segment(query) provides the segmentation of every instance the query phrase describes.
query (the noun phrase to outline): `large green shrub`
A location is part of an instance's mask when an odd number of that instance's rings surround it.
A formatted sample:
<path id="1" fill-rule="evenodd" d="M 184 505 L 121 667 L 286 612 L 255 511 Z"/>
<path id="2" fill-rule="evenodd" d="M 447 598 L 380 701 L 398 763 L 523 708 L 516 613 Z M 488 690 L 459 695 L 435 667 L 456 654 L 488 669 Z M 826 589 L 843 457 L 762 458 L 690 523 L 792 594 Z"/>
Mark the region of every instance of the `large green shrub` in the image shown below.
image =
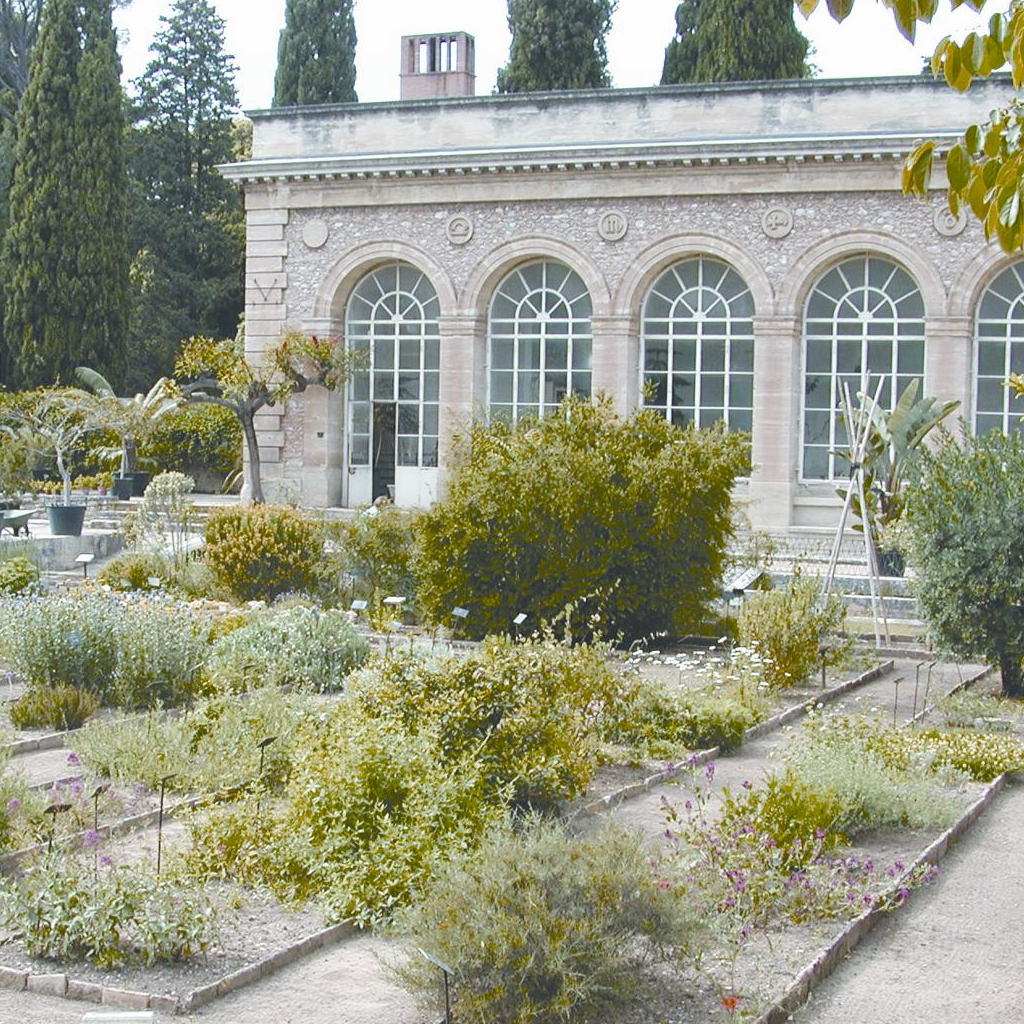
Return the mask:
<path id="1" fill-rule="evenodd" d="M 832 665 L 842 662 L 851 643 L 839 635 L 845 624 L 845 609 L 840 596 L 833 594 L 822 604 L 819 582 L 796 574 L 782 590 L 756 591 L 746 598 L 738 621 L 739 641 L 743 646 L 755 649 L 760 655 L 763 674 L 767 682 L 774 688 L 800 686 L 822 662 Z"/>
<path id="2" fill-rule="evenodd" d="M 237 418 L 231 410 L 214 404 L 186 405 L 163 417 L 157 424 L 152 436 L 142 448 L 142 455 L 156 465 L 160 471 L 176 471 L 193 475 L 204 470 L 223 479 L 240 466 L 242 446 L 242 431 Z"/>
<path id="3" fill-rule="evenodd" d="M 363 663 L 369 655 L 369 644 L 356 630 L 344 611 L 294 607 L 259 614 L 250 621 L 217 640 L 211 648 L 205 667 L 205 677 L 219 688 L 244 690 L 254 686 L 290 684 L 303 685 L 322 692 L 338 689 L 347 674 Z"/>
<path id="4" fill-rule="evenodd" d="M 350 703 L 343 703 L 322 725 L 309 724 L 296 739 L 286 799 L 281 806 L 264 807 L 265 822 L 255 821 L 254 809 L 214 807 L 191 822 L 190 868 L 200 876 L 231 875 L 242 882 L 267 885 L 285 899 L 315 899 L 335 921 L 352 916 L 363 922 L 388 917 L 453 854 L 476 846 L 484 832 L 504 815 L 500 798 L 488 793 L 481 765 L 472 759 L 443 758 L 435 728 L 425 727 L 410 735 L 395 721 L 370 718 Z"/>
<path id="5" fill-rule="evenodd" d="M 415 566 L 423 608 L 437 621 L 448 621 L 452 608 L 460 604 L 471 611 L 465 627 L 475 635 L 508 630 L 517 613 L 528 612 L 532 623 L 553 619 L 574 603 L 585 630 L 597 614 L 596 630 L 631 638 L 666 629 L 678 635 L 699 630 L 715 595 L 731 528 L 731 492 L 736 477 L 748 468 L 746 438 L 720 429 L 679 429 L 648 409 L 621 420 L 607 403 L 567 399 L 557 412 L 540 421 L 473 427 L 464 439 L 449 482 L 448 495 L 422 518 L 420 551 Z"/>
<path id="6" fill-rule="evenodd" d="M 518 643 L 494 636 L 467 657 L 427 660 L 412 654 L 397 654 L 353 676 L 347 686 L 363 711 L 379 719 L 395 720 L 409 734 L 427 728 L 436 729 L 443 758 L 477 757 L 483 765 L 492 791 L 512 785 L 516 802 L 537 807 L 576 797 L 587 785 L 595 769 L 596 720 L 619 684 L 600 647 L 569 647 L 547 639 Z"/>
<path id="7" fill-rule="evenodd" d="M 519 832 L 506 827 L 495 832 L 479 851 L 451 863 L 395 922 L 398 930 L 408 933 L 413 945 L 427 949 L 455 970 L 453 1016 L 467 1024 L 562 1024 L 591 1020 L 627 1003 L 642 991 L 645 965 L 691 953 L 702 939 L 702 925 L 678 893 L 655 874 L 650 855 L 639 836 L 610 824 L 591 836 L 570 836 L 558 824 L 535 821 Z M 413 951 L 397 972 L 399 979 L 431 1009 L 436 1009 L 437 971 Z"/>
<path id="8" fill-rule="evenodd" d="M 308 591 L 315 588 L 323 558 L 324 540 L 321 528 L 294 509 L 281 506 L 255 505 L 220 510 L 210 517 L 206 531 L 205 561 L 220 585 L 240 600 L 270 600 L 283 593 Z"/>
<path id="9" fill-rule="evenodd" d="M 94 693 L 104 702 L 128 708 L 178 703 L 191 693 L 197 668 L 205 655 L 208 625 L 177 604 L 155 599 L 134 600 L 100 592 L 84 591 L 33 597 L 12 597 L 0 601 L 0 655 L 31 687 L 50 687 L 61 683 Z"/>

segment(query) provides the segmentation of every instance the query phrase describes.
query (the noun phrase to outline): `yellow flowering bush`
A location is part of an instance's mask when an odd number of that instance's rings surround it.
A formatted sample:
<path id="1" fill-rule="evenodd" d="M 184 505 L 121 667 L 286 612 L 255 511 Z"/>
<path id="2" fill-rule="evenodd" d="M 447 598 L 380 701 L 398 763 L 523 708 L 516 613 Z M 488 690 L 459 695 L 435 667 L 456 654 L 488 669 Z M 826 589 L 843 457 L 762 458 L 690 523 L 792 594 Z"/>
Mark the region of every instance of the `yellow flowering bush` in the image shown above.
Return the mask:
<path id="1" fill-rule="evenodd" d="M 323 534 L 318 525 L 291 508 L 271 505 L 256 505 L 221 510 L 211 516 L 206 529 L 205 561 L 219 583 L 240 601 L 270 600 L 285 592 L 311 590 L 316 584 L 323 557 Z"/>

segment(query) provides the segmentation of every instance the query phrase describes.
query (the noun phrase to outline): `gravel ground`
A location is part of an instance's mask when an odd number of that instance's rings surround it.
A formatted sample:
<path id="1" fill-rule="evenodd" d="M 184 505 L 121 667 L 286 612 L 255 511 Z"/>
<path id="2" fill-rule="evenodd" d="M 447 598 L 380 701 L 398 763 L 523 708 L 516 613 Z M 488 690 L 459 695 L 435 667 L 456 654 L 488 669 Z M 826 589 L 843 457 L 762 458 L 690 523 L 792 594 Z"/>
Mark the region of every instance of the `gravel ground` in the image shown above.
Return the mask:
<path id="1" fill-rule="evenodd" d="M 1024 954 L 1020 941 L 1022 912 L 1024 908 L 1024 876 L 1020 869 L 1020 852 L 1024 845 L 1024 785 L 1007 788 L 942 864 L 937 882 L 915 896 L 902 912 L 887 919 L 822 987 L 796 1019 L 803 1024 L 881 1024 L 1004 1024 L 1021 1020 L 1024 1004 Z"/>

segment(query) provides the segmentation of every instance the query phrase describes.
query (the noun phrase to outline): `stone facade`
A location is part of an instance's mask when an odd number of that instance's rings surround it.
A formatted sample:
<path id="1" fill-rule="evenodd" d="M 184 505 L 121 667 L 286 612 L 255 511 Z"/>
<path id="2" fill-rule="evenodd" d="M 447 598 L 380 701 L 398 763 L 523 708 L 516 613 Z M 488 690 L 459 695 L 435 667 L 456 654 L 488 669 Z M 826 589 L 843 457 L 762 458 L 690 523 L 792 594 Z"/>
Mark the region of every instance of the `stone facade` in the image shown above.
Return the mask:
<path id="1" fill-rule="evenodd" d="M 1008 84 L 989 80 L 962 97 L 923 78 L 548 94 L 256 112 L 253 160 L 226 170 L 245 185 L 248 216 L 246 337 L 253 354 L 272 344 L 286 325 L 343 335 L 349 298 L 367 272 L 397 261 L 424 272 L 438 295 L 440 347 L 440 468 L 405 494 L 415 504 L 437 495 L 453 435 L 469 417 L 487 414 L 488 308 L 496 287 L 513 268 L 543 257 L 569 266 L 583 279 L 592 300 L 592 390 L 607 392 L 623 412 L 636 406 L 641 394 L 640 306 L 659 273 L 685 257 L 710 256 L 735 268 L 753 296 L 754 362 L 753 473 L 739 490 L 753 526 L 779 532 L 825 530 L 835 521 L 836 503 L 831 483 L 801 480 L 804 313 L 810 290 L 829 269 L 850 256 L 876 255 L 904 267 L 916 283 L 925 304 L 925 392 L 961 401 L 965 414 L 972 414 L 975 309 L 984 286 L 1010 261 L 985 241 L 977 224 L 952 219 L 937 193 L 930 204 L 900 194 L 901 158 L 924 136 L 947 142 L 964 126 L 1007 98 Z M 344 396 L 309 392 L 282 409 L 261 412 L 259 430 L 268 490 L 316 505 L 340 505 L 358 498 L 346 452 L 347 411 Z"/>

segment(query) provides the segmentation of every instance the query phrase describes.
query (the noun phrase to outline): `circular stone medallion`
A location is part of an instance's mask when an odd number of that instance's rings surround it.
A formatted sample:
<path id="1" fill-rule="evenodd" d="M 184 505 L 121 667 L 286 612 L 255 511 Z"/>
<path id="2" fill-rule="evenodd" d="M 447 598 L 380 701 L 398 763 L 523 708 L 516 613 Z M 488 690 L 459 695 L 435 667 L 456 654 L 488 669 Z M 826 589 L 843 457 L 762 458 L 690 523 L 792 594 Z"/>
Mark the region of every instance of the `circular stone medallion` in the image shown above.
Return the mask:
<path id="1" fill-rule="evenodd" d="M 782 206 L 773 206 L 766 211 L 762 218 L 762 229 L 769 238 L 780 239 L 789 235 L 793 229 L 794 221 L 792 210 Z"/>
<path id="2" fill-rule="evenodd" d="M 947 237 L 953 237 L 963 233 L 967 223 L 967 213 L 962 207 L 958 214 L 954 215 L 948 206 L 942 206 L 934 212 L 933 223 L 936 231 L 941 235 Z"/>
<path id="3" fill-rule="evenodd" d="M 472 239 L 474 232 L 474 225 L 471 219 L 464 215 L 454 215 L 449 220 L 446 227 L 446 235 L 450 243 L 454 245 L 464 245 Z"/>
<path id="4" fill-rule="evenodd" d="M 628 232 L 629 223 L 625 214 L 617 210 L 606 210 L 600 216 L 598 222 L 598 235 L 607 242 L 614 242 L 622 240 Z"/>
<path id="5" fill-rule="evenodd" d="M 303 227 L 302 232 L 302 239 L 305 245 L 313 250 L 322 247 L 327 241 L 329 237 L 329 229 L 328 225 L 325 221 L 318 219 L 308 221 Z"/>

